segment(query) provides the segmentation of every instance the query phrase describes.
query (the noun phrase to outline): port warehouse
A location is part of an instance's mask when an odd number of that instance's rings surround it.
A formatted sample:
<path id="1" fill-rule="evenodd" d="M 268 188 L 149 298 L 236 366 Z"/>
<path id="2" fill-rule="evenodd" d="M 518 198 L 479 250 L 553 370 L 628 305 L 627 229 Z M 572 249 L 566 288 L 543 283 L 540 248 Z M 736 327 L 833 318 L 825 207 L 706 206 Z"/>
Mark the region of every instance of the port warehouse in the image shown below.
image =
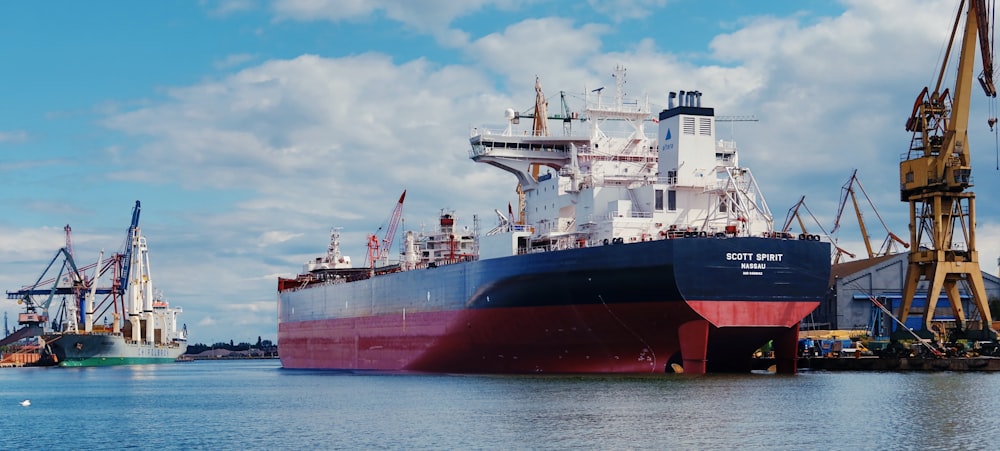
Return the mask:
<path id="1" fill-rule="evenodd" d="M 908 263 L 908 253 L 900 253 L 837 264 L 831 268 L 831 292 L 816 310 L 803 321 L 803 330 L 814 329 L 852 330 L 869 333 L 874 337 L 885 337 L 895 330 L 897 324 L 871 301 L 872 295 L 899 317 L 903 286 Z M 942 290 L 934 317 L 935 322 L 945 322 L 954 321 L 948 298 Z M 990 301 L 1000 300 L 1000 278 L 983 272 L 985 290 Z M 920 311 L 926 304 L 927 281 L 922 281 L 913 301 L 913 311 Z M 963 285 L 959 285 L 964 312 L 978 313 Z M 923 328 L 921 315 L 911 313 L 906 322 L 907 327 L 917 330 Z M 978 318 L 970 316 L 968 329 L 978 328 Z"/>

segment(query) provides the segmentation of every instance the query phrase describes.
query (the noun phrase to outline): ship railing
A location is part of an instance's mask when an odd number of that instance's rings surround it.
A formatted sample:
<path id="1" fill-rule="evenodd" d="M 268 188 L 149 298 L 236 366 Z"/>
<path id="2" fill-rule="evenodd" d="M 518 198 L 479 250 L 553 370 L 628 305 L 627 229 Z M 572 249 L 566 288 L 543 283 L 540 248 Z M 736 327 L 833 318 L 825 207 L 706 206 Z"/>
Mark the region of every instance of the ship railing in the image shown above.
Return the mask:
<path id="1" fill-rule="evenodd" d="M 478 255 L 470 254 L 462 254 L 457 256 L 454 258 L 446 258 L 433 261 L 421 261 L 414 264 L 413 263 L 412 270 L 424 269 L 465 262 L 475 261 L 478 260 Z"/>
<path id="2" fill-rule="evenodd" d="M 639 174 L 634 175 L 620 174 L 605 174 L 602 181 L 606 184 L 614 183 L 623 184 L 627 184 L 635 186 L 641 186 L 648 183 L 648 179 L 645 175 Z"/>
<path id="3" fill-rule="evenodd" d="M 508 137 L 533 136 L 531 129 L 527 126 L 521 127 L 514 127 L 513 124 L 503 128 L 499 128 L 496 124 L 478 127 L 473 127 L 470 131 L 470 140 L 474 140 L 476 137 L 490 139 Z M 585 140 L 589 139 L 589 133 L 574 130 L 569 133 L 565 133 L 558 136 L 546 136 L 546 138 L 553 139 L 568 139 Z"/>
<path id="4" fill-rule="evenodd" d="M 470 133 L 470 137 L 498 135 L 502 136 L 506 134 L 507 129 L 505 128 L 476 127 L 474 127 Z"/>
<path id="5" fill-rule="evenodd" d="M 470 157 L 488 156 L 494 153 L 509 156 L 513 155 L 525 157 L 532 156 L 539 157 L 544 155 L 548 158 L 564 159 L 569 152 L 569 150 L 563 146 L 552 145 L 551 143 L 522 143 L 498 141 L 489 143 L 475 143 L 471 145 L 469 152 Z"/>
<path id="6" fill-rule="evenodd" d="M 738 150 L 735 140 L 729 140 L 719 139 L 716 144 L 716 150 L 734 153 Z"/>
<path id="7" fill-rule="evenodd" d="M 787 239 L 796 239 L 796 235 L 792 233 L 788 232 L 776 231 L 771 231 L 767 232 L 763 232 L 762 235 L 764 238 Z M 811 236 L 807 238 L 803 236 L 801 239 L 806 240 L 806 239 L 811 240 Z M 819 235 L 814 235 L 818 238 L 815 240 L 818 240 Z"/>
<path id="8" fill-rule="evenodd" d="M 619 139 L 627 139 L 642 140 L 643 138 L 649 140 L 656 140 L 658 132 L 647 131 L 641 134 L 636 134 L 635 130 L 630 127 L 626 129 L 619 129 L 609 130 L 605 128 L 601 128 L 600 132 L 602 137 L 605 137 Z"/>
<path id="9" fill-rule="evenodd" d="M 646 115 L 650 115 L 650 107 L 648 97 L 643 101 L 636 99 L 626 99 L 622 98 L 614 99 L 609 102 L 604 102 L 600 88 L 595 96 L 587 94 L 584 100 L 585 104 L 585 112 L 588 117 L 593 118 L 614 118 L 626 113 L 632 114 L 641 113 Z"/>
<path id="10" fill-rule="evenodd" d="M 668 185 L 676 185 L 677 183 L 677 177 L 675 176 L 669 176 L 665 177 L 658 177 L 656 178 L 656 182 L 657 184 Z"/>
<path id="11" fill-rule="evenodd" d="M 652 212 L 630 211 L 627 215 L 620 211 L 614 210 L 603 216 L 602 219 L 612 220 L 618 218 L 639 218 L 648 219 L 653 217 Z"/>
<path id="12" fill-rule="evenodd" d="M 463 255 L 459 255 L 454 258 L 443 259 L 436 262 L 439 266 L 442 265 L 453 264 L 465 262 L 474 261 L 478 259 L 478 257 L 474 255 L 468 254 Z"/>

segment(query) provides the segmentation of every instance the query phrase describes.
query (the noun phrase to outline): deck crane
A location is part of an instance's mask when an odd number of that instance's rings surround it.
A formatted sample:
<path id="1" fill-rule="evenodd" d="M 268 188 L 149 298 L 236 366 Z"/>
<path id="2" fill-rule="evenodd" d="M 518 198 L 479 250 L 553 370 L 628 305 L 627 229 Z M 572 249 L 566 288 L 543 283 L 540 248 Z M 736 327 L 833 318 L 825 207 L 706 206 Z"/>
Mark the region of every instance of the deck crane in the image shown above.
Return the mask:
<path id="1" fill-rule="evenodd" d="M 548 109 L 548 102 L 541 88 L 540 78 L 536 76 L 535 88 L 536 92 L 536 98 L 532 113 L 516 113 L 515 120 L 522 117 L 533 119 L 532 130 L 532 136 L 549 136 L 548 120 L 562 120 L 564 136 L 569 136 L 572 132 L 572 121 L 579 119 L 579 115 L 570 111 L 566 99 L 565 91 L 560 91 L 561 113 L 549 116 Z M 520 182 L 515 188 L 518 198 L 518 218 L 509 218 L 514 224 L 524 225 L 526 221 L 526 194 Z M 539 176 L 540 165 L 536 164 L 531 164 L 532 176 L 536 181 Z"/>
<path id="2" fill-rule="evenodd" d="M 103 259 L 103 250 L 98 260 L 101 264 L 99 271 L 95 269 L 95 280 L 110 273 L 111 281 L 111 286 L 107 288 L 98 288 L 90 293 L 85 308 L 82 313 L 85 330 L 89 331 L 94 329 L 94 320 L 105 316 L 108 310 L 112 309 L 111 333 L 120 333 L 126 313 L 140 313 L 129 311 L 126 307 L 126 300 L 135 261 L 142 256 L 136 254 L 136 250 L 141 248 L 136 244 L 141 239 L 138 225 L 141 211 L 141 201 L 136 200 L 121 251 L 114 253 L 107 259 Z M 105 295 L 98 303 L 96 299 L 97 294 Z"/>
<path id="3" fill-rule="evenodd" d="M 792 225 L 792 221 L 797 221 L 802 234 L 806 234 L 809 233 L 799 210 L 804 208 L 812 217 L 812 215 L 805 203 L 805 196 L 802 196 L 798 202 L 790 208 L 786 216 L 786 220 L 782 230 L 783 233 L 790 233 Z"/>
<path id="4" fill-rule="evenodd" d="M 834 245 L 836 252 L 834 259 L 834 264 L 838 263 L 842 254 L 845 254 L 854 259 L 855 255 L 837 246 L 829 233 L 827 233 L 818 220 L 805 203 L 805 196 L 802 196 L 798 202 L 790 208 L 786 216 L 786 220 L 780 232 L 783 236 L 792 237 L 791 231 L 793 221 L 797 221 L 801 232 L 799 239 L 810 239 L 819 240 L 821 236 L 826 236 L 830 242 Z M 823 235 L 816 235 L 810 234 L 800 211 L 802 208 L 806 210 L 812 220 L 821 231 Z"/>
<path id="5" fill-rule="evenodd" d="M 843 212 L 849 198 L 852 202 L 869 259 L 879 256 L 888 255 L 893 251 L 895 244 L 899 244 L 904 248 L 909 248 L 909 244 L 890 230 L 885 222 L 878 212 L 857 176 L 856 168 L 847 183 L 842 187 L 843 194 L 831 234 L 836 234 L 840 227 Z M 860 191 L 877 218 L 887 232 L 887 236 L 877 254 L 873 249 L 866 225 L 858 201 L 856 190 Z"/>
<path id="6" fill-rule="evenodd" d="M 922 279 L 927 281 L 926 301 L 920 333 L 926 337 L 934 336 L 933 321 L 938 300 L 943 290 L 947 294 L 958 330 L 971 338 L 959 290 L 959 283 L 967 283 L 968 293 L 982 320 L 978 337 L 996 339 L 996 334 L 990 326 L 992 318 L 985 290 L 975 238 L 975 194 L 971 190 L 971 163 L 968 136 L 970 104 L 977 41 L 983 62 L 979 82 L 988 98 L 996 98 L 993 76 L 991 13 L 985 0 L 969 0 L 961 43 L 954 93 L 940 89 L 950 53 L 957 37 L 966 2 L 962 0 L 957 14 L 937 83 L 932 91 L 925 87 L 918 96 L 904 128 L 913 133 L 910 148 L 904 160 L 900 162 L 901 200 L 909 204 L 910 251 L 906 276 L 904 281 L 900 320 L 904 323 L 910 314 L 915 294 Z"/>
<path id="7" fill-rule="evenodd" d="M 127 292 L 131 268 L 133 241 L 138 231 L 138 225 L 141 208 L 139 200 L 136 200 L 132 214 L 131 223 L 127 233 L 123 247 L 124 249 L 122 257 L 122 269 L 120 274 L 116 283 L 116 288 L 122 293 Z"/>
<path id="8" fill-rule="evenodd" d="M 536 136 L 549 136 L 548 124 L 547 120 L 561 120 L 563 124 L 563 133 L 566 137 L 572 134 L 572 120 L 581 120 L 578 113 L 570 111 L 566 98 L 566 91 L 560 91 L 560 112 L 555 114 L 548 114 L 548 102 L 541 89 L 540 78 L 536 75 L 535 91 L 536 89 L 536 101 L 532 113 L 525 113 L 515 112 L 514 120 L 516 121 L 520 118 L 533 118 L 532 134 Z"/>
<path id="9" fill-rule="evenodd" d="M 386 260 L 388 256 L 388 252 L 391 247 L 402 212 L 402 208 L 406 193 L 404 189 L 394 209 L 384 235 L 380 243 L 377 234 L 370 234 L 368 238 L 368 255 L 366 265 L 374 270 L 376 262 Z"/>

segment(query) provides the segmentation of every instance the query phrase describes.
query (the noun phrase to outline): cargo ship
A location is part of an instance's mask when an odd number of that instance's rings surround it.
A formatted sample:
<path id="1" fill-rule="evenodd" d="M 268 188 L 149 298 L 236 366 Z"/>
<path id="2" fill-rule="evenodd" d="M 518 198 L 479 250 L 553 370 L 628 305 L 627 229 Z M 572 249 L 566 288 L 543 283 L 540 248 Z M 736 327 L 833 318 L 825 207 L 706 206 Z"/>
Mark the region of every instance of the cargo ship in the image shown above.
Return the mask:
<path id="1" fill-rule="evenodd" d="M 602 99 L 603 88 L 587 92 L 583 112 L 551 115 L 537 78 L 534 112 L 523 114 L 507 109 L 505 128 L 472 130 L 469 158 L 508 171 L 517 178 L 518 208 L 496 209 L 497 226 L 486 233 L 457 226 L 454 212 L 442 211 L 435 231 L 407 233 L 397 262 L 383 258 L 387 241 L 370 237 L 368 264 L 356 268 L 340 253 L 339 233 L 333 232 L 326 256 L 307 262 L 301 275 L 277 280 L 279 354 L 283 368 L 473 373 L 690 373 L 751 371 L 753 351 L 773 340 L 780 372 L 795 372 L 798 325 L 828 295 L 831 245 L 814 235 L 794 235 L 774 230 L 774 219 L 750 169 L 740 166 L 735 142 L 717 139 L 715 109 L 702 106 L 700 91 L 669 92 L 668 107 L 654 114 L 647 102 L 627 101 L 623 94 L 625 70 L 616 68 L 614 100 Z M 547 130 L 550 119 L 562 123 L 563 133 L 555 137 Z M 578 133 L 572 129 L 574 122 L 587 125 Z M 520 122 L 530 120 L 531 126 L 519 131 Z"/>
<path id="2" fill-rule="evenodd" d="M 66 367 L 79 367 L 168 363 L 176 361 L 187 349 L 186 326 L 178 328 L 178 316 L 183 310 L 178 307 L 171 307 L 154 288 L 150 271 L 148 245 L 138 226 L 139 201 L 136 203 L 125 252 L 118 258 L 112 258 L 105 268 L 114 268 L 114 262 L 122 261 L 129 262 L 112 272 L 121 276 L 110 290 L 104 302 L 96 303 L 98 273 L 95 265 L 95 276 L 89 281 L 91 290 L 74 290 L 82 294 L 80 303 L 66 301 L 61 309 L 65 313 L 57 331 L 41 334 L 41 340 L 54 363 Z M 100 321 L 99 307 L 114 308 L 106 317 L 105 324 L 94 324 Z M 83 276 L 66 278 L 67 289 L 86 280 Z M 123 314 L 128 316 L 126 321 L 121 320 Z M 118 292 L 125 296 L 114 296 Z"/>
<path id="3" fill-rule="evenodd" d="M 178 327 L 178 316 L 183 309 L 170 306 L 154 288 L 151 275 L 147 242 L 138 226 L 140 202 L 136 201 L 123 250 L 105 259 L 102 251 L 96 262 L 82 268 L 76 264 L 72 250 L 69 225 L 65 227 L 67 245 L 59 249 L 35 284 L 16 291 L 7 291 L 8 297 L 25 306 L 25 312 L 19 314 L 18 323 L 24 327 L 1 341 L 5 343 L 39 335 L 39 364 L 73 367 L 164 363 L 176 361 L 187 349 L 187 326 Z M 50 321 L 49 310 L 51 302 L 57 296 L 61 298 L 55 318 Z M 56 277 L 46 278 L 49 270 L 59 268 Z M 62 264 L 54 265 L 61 257 Z M 85 273 L 92 268 L 93 274 Z"/>
<path id="4" fill-rule="evenodd" d="M 152 307 L 152 312 L 136 315 L 140 326 L 133 328 L 131 321 L 121 330 L 95 325 L 88 331 L 74 332 L 70 331 L 46 333 L 41 336 L 43 342 L 53 364 L 65 367 L 82 367 L 170 363 L 176 361 L 187 349 L 185 333 L 176 327 L 177 315 L 181 312 L 181 308 L 171 308 L 166 302 L 156 301 Z M 152 330 L 152 337 L 145 336 L 141 331 Z M 133 334 L 132 331 L 139 331 L 139 334 Z"/>

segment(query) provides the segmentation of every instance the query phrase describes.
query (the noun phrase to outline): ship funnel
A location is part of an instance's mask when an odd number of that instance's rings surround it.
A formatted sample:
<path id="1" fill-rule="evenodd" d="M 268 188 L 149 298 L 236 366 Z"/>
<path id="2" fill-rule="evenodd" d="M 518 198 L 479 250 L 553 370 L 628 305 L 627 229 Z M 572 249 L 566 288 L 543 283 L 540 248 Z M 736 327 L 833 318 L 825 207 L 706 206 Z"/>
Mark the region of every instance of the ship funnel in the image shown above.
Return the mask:
<path id="1" fill-rule="evenodd" d="M 701 104 L 702 92 L 698 91 L 681 91 L 677 92 L 668 92 L 668 110 L 675 108 L 675 99 L 677 100 L 676 107 L 693 107 L 702 108 Z"/>

